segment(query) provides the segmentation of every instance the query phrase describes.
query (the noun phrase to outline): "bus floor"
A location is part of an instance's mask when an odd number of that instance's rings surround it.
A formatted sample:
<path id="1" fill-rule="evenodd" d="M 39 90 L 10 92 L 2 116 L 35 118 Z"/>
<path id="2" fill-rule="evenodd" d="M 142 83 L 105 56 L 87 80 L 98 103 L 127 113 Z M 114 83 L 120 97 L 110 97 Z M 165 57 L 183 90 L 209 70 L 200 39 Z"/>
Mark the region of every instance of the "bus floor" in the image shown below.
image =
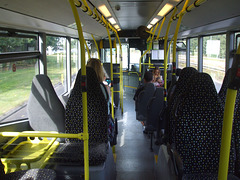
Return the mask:
<path id="1" fill-rule="evenodd" d="M 117 145 L 115 146 L 116 158 L 117 180 L 131 180 L 135 179 L 142 180 L 147 180 L 154 179 L 154 175 L 155 157 L 158 152 L 159 146 L 154 145 L 154 139 L 153 142 L 153 152 L 151 152 L 150 147 L 150 136 L 143 133 L 143 127 L 141 123 L 137 119 L 136 121 L 135 103 L 133 99 L 134 93 L 124 93 L 123 102 L 124 111 L 122 115 L 120 108 L 116 111 L 116 117 L 118 120 L 118 134 Z"/>

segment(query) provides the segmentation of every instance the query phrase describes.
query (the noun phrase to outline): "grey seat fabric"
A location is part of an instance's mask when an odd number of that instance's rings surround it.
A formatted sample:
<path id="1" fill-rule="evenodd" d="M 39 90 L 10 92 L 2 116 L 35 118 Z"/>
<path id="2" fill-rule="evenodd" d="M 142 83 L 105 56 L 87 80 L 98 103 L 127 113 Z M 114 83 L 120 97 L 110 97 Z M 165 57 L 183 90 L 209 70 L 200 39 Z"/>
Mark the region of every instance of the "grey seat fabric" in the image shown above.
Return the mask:
<path id="1" fill-rule="evenodd" d="M 45 179 L 52 180 L 56 180 L 56 174 L 54 170 L 48 169 L 31 169 L 22 171 L 18 171 L 11 173 L 5 174 L 4 170 L 4 166 L 0 159 L 0 179 L 3 180 L 37 180 L 41 180 Z"/>
<path id="2" fill-rule="evenodd" d="M 215 174 L 218 172 L 218 168 L 220 153 L 221 138 L 223 117 L 223 109 L 220 102 L 213 82 L 211 78 L 208 74 L 204 73 L 197 73 L 191 77 L 188 88 L 178 101 L 178 105 L 175 112 L 177 116 L 175 122 L 175 141 L 176 149 L 180 155 L 183 162 L 183 168 L 184 174 Z M 234 155 L 233 150 L 230 155 L 229 173 L 233 173 L 234 161 Z"/>
<path id="3" fill-rule="evenodd" d="M 154 84 L 152 83 L 147 83 L 144 88 L 139 94 L 136 102 L 136 119 L 140 121 L 146 121 L 147 119 L 147 104 L 152 97 L 153 97 L 155 90 Z"/>
<path id="4" fill-rule="evenodd" d="M 52 131 L 65 132 L 65 110 L 54 89 L 50 80 L 48 76 L 44 75 L 40 74 L 42 75 L 37 75 L 33 78 L 31 90 L 30 95 L 27 106 L 27 110 L 29 119 L 30 126 L 31 126 L 33 130 L 42 131 Z"/>

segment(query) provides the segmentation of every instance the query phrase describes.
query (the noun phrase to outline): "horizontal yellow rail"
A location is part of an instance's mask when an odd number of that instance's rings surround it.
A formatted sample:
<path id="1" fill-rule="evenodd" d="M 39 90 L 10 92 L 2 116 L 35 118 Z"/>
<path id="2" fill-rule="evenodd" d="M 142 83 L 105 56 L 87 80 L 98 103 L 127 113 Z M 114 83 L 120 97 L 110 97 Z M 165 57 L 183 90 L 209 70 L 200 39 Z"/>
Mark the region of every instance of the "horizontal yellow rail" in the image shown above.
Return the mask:
<path id="1" fill-rule="evenodd" d="M 137 89 L 137 87 L 129 86 L 125 85 L 124 87 L 132 88 L 133 89 Z"/>
<path id="2" fill-rule="evenodd" d="M 61 133 L 56 132 L 38 131 L 26 131 L 22 132 L 0 132 L 0 136 L 7 137 L 45 137 L 62 138 L 74 138 L 82 140 L 84 140 L 88 139 L 88 134 L 84 133 L 73 134 Z"/>

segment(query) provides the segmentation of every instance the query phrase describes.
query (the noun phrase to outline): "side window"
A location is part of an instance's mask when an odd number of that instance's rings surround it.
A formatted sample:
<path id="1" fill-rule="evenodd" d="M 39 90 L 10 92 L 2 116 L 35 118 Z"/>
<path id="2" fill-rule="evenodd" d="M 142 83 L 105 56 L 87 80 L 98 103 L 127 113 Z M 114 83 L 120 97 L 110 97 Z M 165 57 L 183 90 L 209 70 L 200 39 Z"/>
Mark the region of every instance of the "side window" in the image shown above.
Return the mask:
<path id="1" fill-rule="evenodd" d="M 79 50 L 78 41 L 77 39 L 71 39 L 71 80 L 74 81 L 78 72 L 79 66 L 79 61 L 78 63 L 79 56 L 79 52 L 78 54 Z"/>
<path id="2" fill-rule="evenodd" d="M 191 38 L 190 41 L 190 67 L 192 67 L 196 69 L 198 69 L 198 38 Z"/>
<path id="3" fill-rule="evenodd" d="M 178 68 L 184 69 L 182 68 L 186 67 L 186 42 L 185 40 L 183 41 L 178 41 L 177 43 L 177 47 L 176 49 L 178 53 Z"/>
<path id="4" fill-rule="evenodd" d="M 141 51 L 135 48 L 130 48 L 130 70 L 135 71 L 139 71 L 139 60 L 141 56 Z"/>
<path id="5" fill-rule="evenodd" d="M 67 91 L 66 72 L 66 38 L 53 36 L 48 36 L 46 37 L 47 55 L 47 73 L 54 87 L 57 94 L 58 95 L 60 95 Z"/>
<path id="6" fill-rule="evenodd" d="M 223 80 L 225 75 L 226 47 L 226 35 L 224 34 L 220 35 L 216 35 L 203 37 L 203 72 L 205 72 L 209 74 L 212 78 L 215 84 L 217 91 L 219 91 Z"/>
<path id="7" fill-rule="evenodd" d="M 38 55 L 36 51 L 38 48 L 37 43 L 38 45 L 37 35 L 33 34 L 28 34 L 15 32 L 15 35 L 10 35 L 7 31 L 5 36 L 0 37 L 0 54 L 6 56 L 6 59 L 1 59 L 0 64 L 0 123 L 12 121 L 18 119 L 23 119 L 27 118 L 26 107 L 30 92 L 32 79 L 33 79 L 34 75 L 38 74 Z M 27 57 L 31 54 L 32 58 Z"/>

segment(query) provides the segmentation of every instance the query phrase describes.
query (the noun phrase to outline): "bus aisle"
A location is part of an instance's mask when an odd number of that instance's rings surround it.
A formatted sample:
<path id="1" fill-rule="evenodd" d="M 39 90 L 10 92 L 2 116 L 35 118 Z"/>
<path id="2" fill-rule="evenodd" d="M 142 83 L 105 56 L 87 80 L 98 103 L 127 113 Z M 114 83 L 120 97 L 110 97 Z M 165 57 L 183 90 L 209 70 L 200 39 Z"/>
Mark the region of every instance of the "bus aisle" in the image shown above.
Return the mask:
<path id="1" fill-rule="evenodd" d="M 153 145 L 154 152 L 150 152 L 150 136 L 143 133 L 142 124 L 137 119 L 136 121 L 135 103 L 133 99 L 134 93 L 124 92 L 123 102 L 124 108 L 124 112 L 122 116 L 119 108 L 116 113 L 118 121 L 118 141 L 116 147 L 116 162 L 117 176 L 117 180 L 129 180 L 136 179 L 141 180 L 154 179 L 154 165 L 155 163 L 154 156 L 158 151 L 158 147 Z"/>

